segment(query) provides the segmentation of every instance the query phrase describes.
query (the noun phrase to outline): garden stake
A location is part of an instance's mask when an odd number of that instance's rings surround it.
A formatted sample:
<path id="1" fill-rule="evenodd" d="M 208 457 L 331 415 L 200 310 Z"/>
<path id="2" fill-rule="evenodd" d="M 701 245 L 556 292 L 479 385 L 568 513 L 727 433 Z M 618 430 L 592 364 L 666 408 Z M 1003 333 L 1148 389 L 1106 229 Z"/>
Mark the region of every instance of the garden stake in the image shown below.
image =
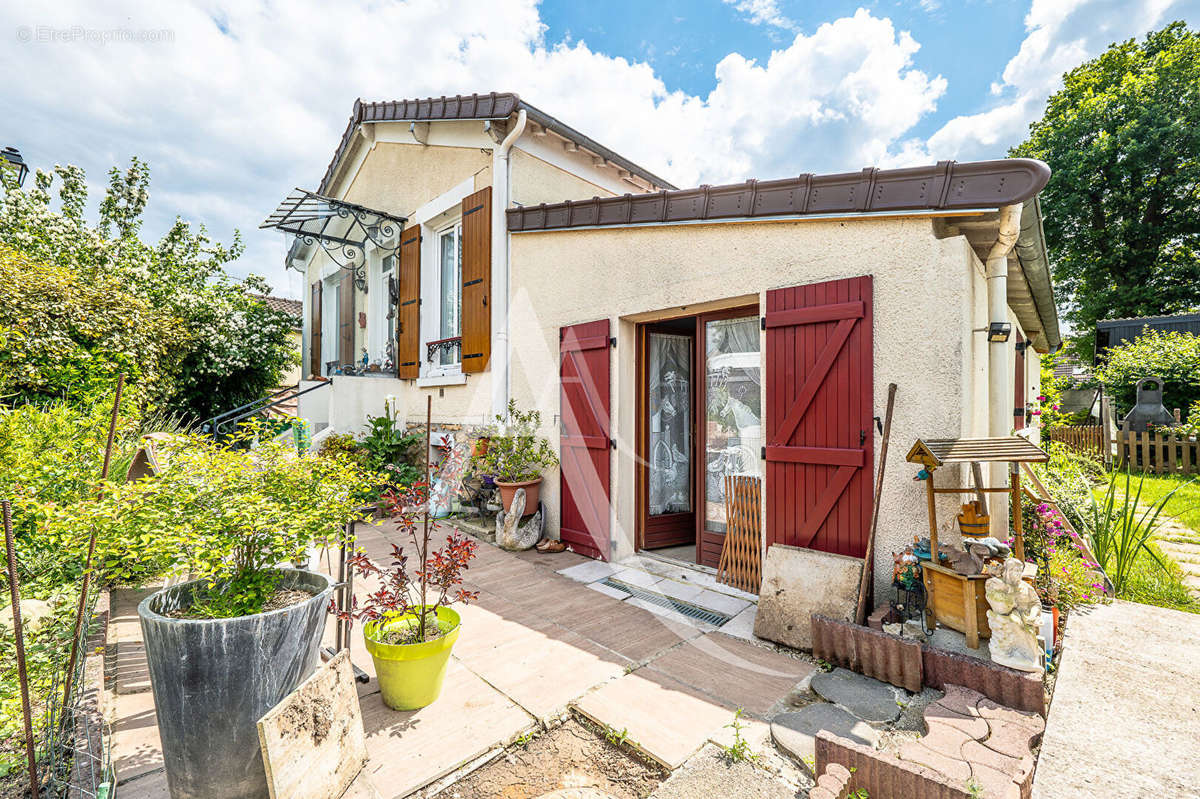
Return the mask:
<path id="1" fill-rule="evenodd" d="M 431 500 L 430 471 L 431 428 L 431 418 L 432 396 L 430 393 L 427 397 L 426 437 L 425 442 L 425 489 L 426 493 L 424 505 L 423 528 L 423 536 L 421 552 L 421 567 L 423 571 L 427 568 L 427 554 L 429 543 L 429 507 Z M 426 581 L 422 578 L 421 582 L 420 639 L 423 643 L 426 639 Z"/>
<path id="2" fill-rule="evenodd" d="M 40 796 L 40 782 L 37 776 L 28 681 L 23 634 L 23 627 L 20 610 L 20 592 L 11 518 L 11 508 L 9 500 L 3 500 L 2 507 L 8 575 L 10 589 L 18 674 L 22 705 L 27 759 L 29 772 L 31 796 Z"/>
<path id="3" fill-rule="evenodd" d="M 857 624 L 864 625 L 867 615 L 867 599 L 872 579 L 875 539 L 881 498 L 882 484 L 886 463 L 897 385 L 891 382 L 888 387 L 888 399 L 882 436 L 883 440 L 880 455 L 880 460 L 872 510 L 871 523 L 858 595 L 855 620 Z"/>
<path id="4" fill-rule="evenodd" d="M 65 710 L 69 705 L 80 642 L 81 633 L 86 606 L 97 536 L 96 528 L 93 524 L 90 535 L 80 595 L 76 610 L 68 668 L 65 678 L 65 686 L 63 698 L 64 720 L 66 717 Z M 118 375 L 112 411 L 109 425 L 100 481 L 101 487 L 97 493 L 97 499 L 101 496 L 103 489 L 102 484 L 107 480 L 110 468 L 114 438 L 125 376 L 123 372 Z"/>

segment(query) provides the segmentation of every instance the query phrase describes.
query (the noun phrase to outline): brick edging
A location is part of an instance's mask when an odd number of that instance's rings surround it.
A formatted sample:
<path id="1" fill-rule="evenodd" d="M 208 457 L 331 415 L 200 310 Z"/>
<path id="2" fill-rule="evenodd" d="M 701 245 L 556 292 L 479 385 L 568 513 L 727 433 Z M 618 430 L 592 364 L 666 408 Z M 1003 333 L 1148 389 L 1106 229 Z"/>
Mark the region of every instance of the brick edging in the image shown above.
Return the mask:
<path id="1" fill-rule="evenodd" d="M 1020 710 L 1046 715 L 1045 694 L 1042 680 L 1038 676 L 972 657 L 951 652 L 880 631 L 813 613 L 812 620 L 813 656 L 916 693 L 926 686 L 941 689 L 947 684 L 960 685 L 978 692 L 998 703 Z"/>
<path id="2" fill-rule="evenodd" d="M 825 775 L 837 764 L 851 773 L 838 797 L 844 797 L 848 789 L 864 789 L 870 797 L 917 799 L 971 799 L 971 795 L 963 788 L 953 784 L 946 776 L 918 764 L 903 761 L 891 754 L 877 751 L 821 730 L 816 737 L 815 748 L 817 772 Z"/>

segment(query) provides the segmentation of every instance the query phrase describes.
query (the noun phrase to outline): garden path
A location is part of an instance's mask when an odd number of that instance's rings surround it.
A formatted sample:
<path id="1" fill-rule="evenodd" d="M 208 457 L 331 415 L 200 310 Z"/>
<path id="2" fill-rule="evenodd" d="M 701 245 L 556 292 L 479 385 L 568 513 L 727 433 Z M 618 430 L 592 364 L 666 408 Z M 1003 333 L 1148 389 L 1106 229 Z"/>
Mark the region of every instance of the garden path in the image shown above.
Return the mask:
<path id="1" fill-rule="evenodd" d="M 1200 687 L 1195 675 L 1200 658 L 1200 615 L 1128 602 L 1117 601 L 1072 613 L 1066 627 L 1061 661 L 1033 785 L 1033 798 L 1164 796 L 1191 796 L 1200 782 L 1200 738 L 1196 734 Z"/>

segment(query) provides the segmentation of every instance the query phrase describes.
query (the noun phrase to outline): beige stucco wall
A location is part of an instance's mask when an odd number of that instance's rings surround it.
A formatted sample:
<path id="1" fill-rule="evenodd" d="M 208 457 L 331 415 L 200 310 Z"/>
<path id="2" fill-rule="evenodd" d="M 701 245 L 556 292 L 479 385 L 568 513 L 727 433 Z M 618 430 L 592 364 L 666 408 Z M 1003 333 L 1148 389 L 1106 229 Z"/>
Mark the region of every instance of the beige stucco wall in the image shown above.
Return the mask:
<path id="1" fill-rule="evenodd" d="M 514 203 L 524 206 L 578 199 L 586 199 L 596 196 L 613 196 L 612 192 L 592 182 L 515 147 L 511 152 L 510 161 L 511 198 Z"/>
<path id="2" fill-rule="evenodd" d="M 613 432 L 618 444 L 613 473 L 615 557 L 630 554 L 634 539 L 634 323 L 627 316 L 683 307 L 690 313 L 706 302 L 755 294 L 763 304 L 768 289 L 868 274 L 874 276 L 875 414 L 884 415 L 888 382 L 899 384 L 879 530 L 876 577 L 887 585 L 892 553 L 927 530 L 924 495 L 904 457 L 915 438 L 971 435 L 986 418 L 986 346 L 975 342 L 980 312 L 986 319 L 986 289 L 964 238 L 935 239 L 928 220 L 919 218 L 659 226 L 518 234 L 512 237 L 514 362 L 511 393 L 521 405 L 542 410 L 551 440 L 557 439 L 559 327 L 609 317 L 618 340 L 613 366 Z M 558 472 L 548 474 L 544 490 L 552 528 L 558 527 Z M 948 541 L 956 502 L 947 497 L 939 511 Z M 946 468 L 946 479 L 958 479 Z"/>

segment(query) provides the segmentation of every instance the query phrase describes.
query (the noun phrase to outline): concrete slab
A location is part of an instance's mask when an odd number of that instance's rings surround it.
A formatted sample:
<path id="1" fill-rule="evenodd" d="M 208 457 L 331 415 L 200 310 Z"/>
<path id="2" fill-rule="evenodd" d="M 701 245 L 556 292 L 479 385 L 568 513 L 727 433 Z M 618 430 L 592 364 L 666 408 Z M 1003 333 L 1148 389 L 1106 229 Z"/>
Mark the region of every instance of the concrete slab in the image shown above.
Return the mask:
<path id="1" fill-rule="evenodd" d="M 593 582 L 615 574 L 619 569 L 611 564 L 599 560 L 582 563 L 562 569 L 558 573 L 578 582 Z"/>
<path id="2" fill-rule="evenodd" d="M 718 628 L 714 625 L 702 620 L 690 617 L 670 608 L 642 599 L 634 597 L 625 601 L 628 605 L 648 611 L 658 617 L 662 623 L 668 625 L 671 629 L 676 631 L 680 628 L 691 628 L 701 633 L 713 632 Z"/>
<path id="3" fill-rule="evenodd" d="M 794 711 L 780 714 L 773 719 L 771 725 L 772 740 L 790 756 L 810 769 L 815 766 L 815 739 L 818 732 L 825 730 L 864 746 L 874 747 L 880 734 L 867 723 L 835 705 L 819 702 Z"/>
<path id="4" fill-rule="evenodd" d="M 627 568 L 619 571 L 611 575 L 612 579 L 633 586 L 649 590 L 658 590 L 654 587 L 664 579 L 648 572 L 637 569 Z"/>
<path id="5" fill-rule="evenodd" d="M 682 684 L 660 675 L 650 675 L 655 679 L 648 679 L 638 671 L 607 684 L 579 699 L 574 705 L 583 714 L 596 723 L 627 734 L 629 743 L 660 764 L 672 770 L 677 768 L 723 726 L 733 719 L 733 710 L 702 697 Z"/>
<path id="6" fill-rule="evenodd" d="M 751 603 L 747 601 L 708 589 L 705 589 L 693 599 L 690 603 L 730 616 L 734 616 L 749 607 Z"/>
<path id="7" fill-rule="evenodd" d="M 441 696 L 431 706 L 415 711 L 394 711 L 384 705 L 379 693 L 360 698 L 369 759 L 363 771 L 375 787 L 385 786 L 389 796 L 406 796 L 499 745 L 506 744 L 535 725 L 534 720 L 518 706 L 457 661 L 451 660 Z"/>
<path id="8" fill-rule="evenodd" d="M 124 782 L 118 781 L 118 793 L 121 799 L 169 799 L 169 788 L 165 770 L 161 769 Z"/>
<path id="9" fill-rule="evenodd" d="M 759 640 L 753 633 L 755 617 L 757 612 L 757 605 L 750 605 L 718 629 L 720 633 L 744 640 L 751 641 Z"/>
<path id="10" fill-rule="evenodd" d="M 810 663 L 758 646 L 715 634 L 708 634 L 669 650 L 650 663 L 646 669 L 665 675 L 718 700 L 723 704 L 744 708 L 747 713 L 758 718 L 766 718 L 773 706 L 814 669 Z"/>
<path id="11" fill-rule="evenodd" d="M 1200 695 L 1200 615 L 1119 601 L 1072 613 L 1066 627 L 1061 661 L 1033 785 L 1034 798 L 1048 799 L 1067 796 L 1105 797 L 1194 795 L 1200 780 L 1200 738 L 1197 734 Z"/>
<path id="12" fill-rule="evenodd" d="M 126 695 L 114 694 L 111 713 L 112 747 L 113 766 L 119 783 L 164 768 L 152 692 L 142 692 Z"/>
<path id="13" fill-rule="evenodd" d="M 602 658 L 599 649 L 581 636 L 552 624 L 544 624 L 538 630 L 508 620 L 481 608 L 468 606 L 459 610 L 472 635 L 460 637 L 452 656 L 520 706 L 536 719 L 547 722 L 564 712 L 572 700 L 594 687 L 623 675 L 628 661 L 612 653 Z"/>
<path id="14" fill-rule="evenodd" d="M 599 582 L 585 584 L 590 589 L 596 591 L 608 597 L 615 599 L 619 601 L 623 601 L 629 598 L 630 594 Z"/>
<path id="15" fill-rule="evenodd" d="M 892 686 L 866 676 L 838 667 L 833 671 L 814 674 L 810 681 L 810 688 L 824 699 L 841 706 L 857 717 L 869 722 L 891 722 L 899 717 L 901 708 L 897 703 L 897 696 Z"/>
<path id="16" fill-rule="evenodd" d="M 817 613 L 836 619 L 851 621 L 854 613 L 862 567 L 861 559 L 776 544 L 768 548 L 763 568 L 763 582 L 754 632 L 756 636 L 801 649 L 812 650 L 810 616 Z"/>
<path id="17" fill-rule="evenodd" d="M 741 799 L 795 799 L 795 790 L 782 780 L 749 762 L 729 763 L 717 747 L 710 744 L 673 774 L 650 795 L 650 799 L 712 799 L 716 797 L 737 797 Z"/>

